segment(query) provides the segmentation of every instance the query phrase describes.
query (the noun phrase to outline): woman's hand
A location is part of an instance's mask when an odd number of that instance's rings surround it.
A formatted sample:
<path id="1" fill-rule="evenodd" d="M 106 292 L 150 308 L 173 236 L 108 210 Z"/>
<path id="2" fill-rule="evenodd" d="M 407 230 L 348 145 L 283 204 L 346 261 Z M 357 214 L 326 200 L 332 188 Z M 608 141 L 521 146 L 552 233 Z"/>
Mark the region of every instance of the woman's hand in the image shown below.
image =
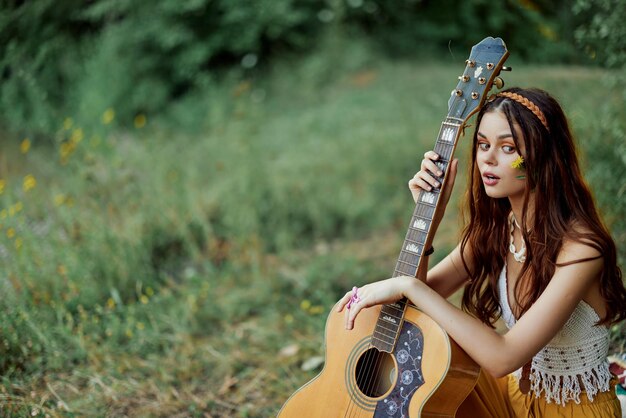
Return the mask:
<path id="1" fill-rule="evenodd" d="M 421 163 L 421 168 L 408 183 L 409 188 L 416 204 L 421 191 L 430 191 L 441 187 L 440 179 L 443 173 L 436 163 L 439 159 L 439 155 L 433 151 L 428 151 L 424 154 L 424 158 Z M 444 190 L 444 204 L 448 202 L 457 172 L 458 159 L 453 159 L 450 165 Z"/>
<path id="2" fill-rule="evenodd" d="M 441 170 L 436 163 L 439 159 L 439 155 L 433 151 L 427 151 L 424 155 L 421 165 L 421 170 L 407 183 L 412 194 L 414 200 L 417 204 L 421 191 L 431 191 L 441 187 L 440 179 L 443 174 Z M 443 216 L 445 208 L 450 198 L 457 172 L 458 163 L 458 159 L 453 159 L 449 165 L 443 189 L 442 199 L 433 218 L 430 236 L 433 236 Z"/>
<path id="3" fill-rule="evenodd" d="M 362 309 L 381 304 L 392 303 L 404 298 L 409 287 L 419 282 L 416 278 L 405 276 L 401 276 L 369 284 L 362 287 L 357 290 L 358 300 L 348 303 L 353 299 L 353 291 L 349 291 L 341 298 L 337 304 L 337 312 L 341 312 L 348 304 L 345 315 L 346 321 L 346 329 L 352 329 L 356 317 Z"/>

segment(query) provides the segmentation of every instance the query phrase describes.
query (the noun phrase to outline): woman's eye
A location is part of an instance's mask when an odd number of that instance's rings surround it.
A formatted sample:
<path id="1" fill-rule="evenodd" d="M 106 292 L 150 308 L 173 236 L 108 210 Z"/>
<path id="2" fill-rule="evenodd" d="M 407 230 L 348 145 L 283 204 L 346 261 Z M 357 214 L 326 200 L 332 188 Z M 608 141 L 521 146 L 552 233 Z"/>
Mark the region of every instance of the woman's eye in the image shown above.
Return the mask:
<path id="1" fill-rule="evenodd" d="M 479 149 L 483 151 L 487 151 L 489 148 L 489 144 L 484 142 L 482 142 L 478 144 Z"/>
<path id="2" fill-rule="evenodd" d="M 504 147 L 503 145 L 503 151 L 506 153 L 511 153 L 515 152 L 515 147 L 509 145 L 505 145 Z"/>

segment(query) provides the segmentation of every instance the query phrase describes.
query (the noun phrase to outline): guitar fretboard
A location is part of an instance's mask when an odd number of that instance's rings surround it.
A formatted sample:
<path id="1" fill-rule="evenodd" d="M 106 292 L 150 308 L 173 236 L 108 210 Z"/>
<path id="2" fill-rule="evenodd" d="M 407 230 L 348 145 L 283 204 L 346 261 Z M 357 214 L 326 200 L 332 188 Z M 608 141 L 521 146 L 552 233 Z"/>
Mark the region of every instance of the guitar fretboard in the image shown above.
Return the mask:
<path id="1" fill-rule="evenodd" d="M 423 191 L 419 193 L 415 209 L 410 221 L 403 245 L 394 270 L 392 277 L 405 276 L 416 277 L 429 234 L 431 225 L 441 192 L 441 188 L 430 191 Z M 402 325 L 404 314 L 408 301 L 404 299 L 395 303 L 384 305 L 377 321 L 372 339 L 372 345 L 382 351 L 392 352 Z M 449 116 L 442 124 L 433 150 L 440 156 L 436 164 L 443 174 L 437 180 L 442 183 L 448 168 L 449 162 L 453 154 L 463 121 Z"/>

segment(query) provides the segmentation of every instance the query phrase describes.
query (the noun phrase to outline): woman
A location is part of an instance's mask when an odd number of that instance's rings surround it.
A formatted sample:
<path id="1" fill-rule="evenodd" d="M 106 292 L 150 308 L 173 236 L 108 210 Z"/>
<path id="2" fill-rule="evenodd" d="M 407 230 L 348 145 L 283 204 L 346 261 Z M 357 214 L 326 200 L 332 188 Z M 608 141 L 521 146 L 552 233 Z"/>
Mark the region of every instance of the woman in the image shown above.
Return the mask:
<path id="1" fill-rule="evenodd" d="M 467 416 L 563 416 L 622 417 L 606 359 L 608 348 L 608 325 L 626 318 L 626 291 L 616 259 L 615 245 L 599 217 L 589 190 L 583 181 L 566 117 L 557 101 L 542 90 L 513 88 L 491 97 L 478 114 L 476 131 L 474 135 L 467 197 L 468 217 L 460 244 L 444 259 L 429 271 L 421 269 L 416 280 L 411 277 L 397 277 L 370 284 L 346 294 L 336 305 L 340 312 L 346 305 L 346 328 L 351 329 L 361 309 L 377 304 L 389 303 L 405 297 L 440 324 L 446 331 L 487 373 L 481 373 L 478 385 L 462 407 Z M 436 164 L 437 155 L 432 151 L 425 154 L 421 169 L 409 183 L 414 199 L 424 190 L 440 187 L 437 177 L 442 174 Z M 450 165 L 443 203 L 448 201 L 458 164 L 455 159 Z M 461 286 L 465 286 L 461 311 L 445 300 Z M 496 333 L 493 325 L 501 316 L 509 329 L 505 334 Z M 431 227 L 436 228 L 443 214 L 441 209 Z"/>

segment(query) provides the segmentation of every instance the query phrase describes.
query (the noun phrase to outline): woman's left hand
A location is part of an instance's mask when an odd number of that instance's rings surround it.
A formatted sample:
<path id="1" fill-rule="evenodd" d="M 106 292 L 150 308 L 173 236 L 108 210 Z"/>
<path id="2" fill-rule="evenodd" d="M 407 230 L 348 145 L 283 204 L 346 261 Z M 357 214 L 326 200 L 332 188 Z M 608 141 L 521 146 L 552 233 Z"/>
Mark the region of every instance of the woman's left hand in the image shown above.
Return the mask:
<path id="1" fill-rule="evenodd" d="M 403 298 L 408 287 L 418 282 L 416 278 L 405 276 L 401 276 L 369 284 L 362 287 L 357 290 L 358 299 L 354 301 L 347 307 L 345 316 L 346 318 L 346 329 L 352 329 L 356 317 L 362 309 L 370 307 L 379 304 L 393 303 Z M 349 291 L 341 298 L 337 304 L 337 312 L 341 312 L 346 307 L 353 297 L 353 291 Z"/>

